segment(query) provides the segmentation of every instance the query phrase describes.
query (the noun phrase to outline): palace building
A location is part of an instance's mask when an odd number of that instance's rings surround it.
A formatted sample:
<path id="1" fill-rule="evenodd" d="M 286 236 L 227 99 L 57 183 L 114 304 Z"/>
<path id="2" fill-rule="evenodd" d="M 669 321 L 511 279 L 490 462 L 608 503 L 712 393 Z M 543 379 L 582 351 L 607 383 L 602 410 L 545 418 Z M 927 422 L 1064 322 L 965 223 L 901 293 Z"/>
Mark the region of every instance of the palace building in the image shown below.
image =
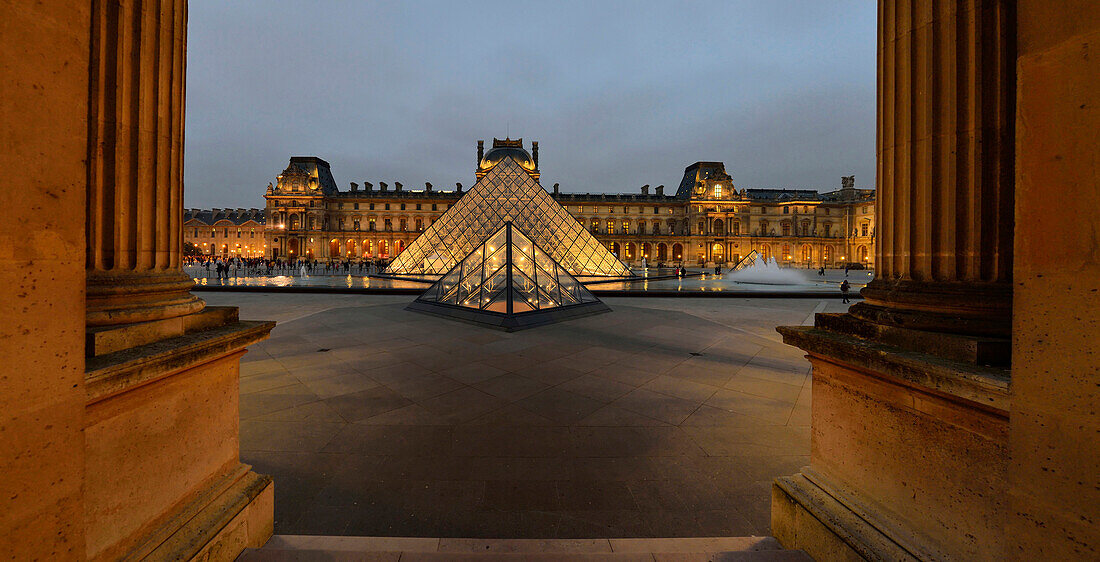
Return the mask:
<path id="1" fill-rule="evenodd" d="M 874 266 L 875 189 L 855 189 L 853 176 L 842 178 L 842 188 L 827 192 L 805 189 L 749 189 L 737 187 L 721 162 L 697 162 L 687 167 L 675 193 L 665 193 L 665 186 L 642 186 L 637 193 L 563 193 L 554 183 L 549 194 L 618 258 L 629 265 L 665 263 L 699 266 L 734 264 L 753 250 L 784 265 L 799 267 L 839 267 L 852 263 Z M 189 211 L 185 221 L 186 239 L 207 255 L 258 256 L 253 230 L 263 228 L 262 255 L 270 259 L 393 259 L 466 193 L 461 184 L 446 192 L 427 184 L 421 189 L 408 189 L 399 182 L 351 183 L 348 189 L 339 190 L 326 160 L 310 156 L 293 158 L 264 193 L 267 203 L 263 219 L 245 211 Z M 522 140 L 495 140 L 487 153 L 479 140 L 475 178 L 480 177 L 505 155 L 513 155 L 538 181 L 538 142 L 531 143 L 530 153 L 522 147 Z"/>

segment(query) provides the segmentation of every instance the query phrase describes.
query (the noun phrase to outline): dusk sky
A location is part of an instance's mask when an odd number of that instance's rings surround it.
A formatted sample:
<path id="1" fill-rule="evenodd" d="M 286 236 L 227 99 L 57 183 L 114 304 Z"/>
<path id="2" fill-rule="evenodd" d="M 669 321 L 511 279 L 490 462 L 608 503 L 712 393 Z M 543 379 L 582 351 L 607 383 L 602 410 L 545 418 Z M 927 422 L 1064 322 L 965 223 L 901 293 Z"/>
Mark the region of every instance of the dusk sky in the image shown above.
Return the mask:
<path id="1" fill-rule="evenodd" d="M 865 0 L 842 1 L 564 2 L 197 1 L 190 2 L 187 72 L 185 205 L 189 207 L 264 207 L 263 190 L 287 164 L 290 156 L 315 155 L 328 161 L 341 190 L 351 182 L 402 182 L 406 189 L 422 189 L 426 180 L 439 189 L 473 185 L 477 140 L 510 137 L 539 141 L 542 185 L 560 184 L 563 192 L 637 192 L 640 186 L 664 184 L 672 193 L 689 163 L 722 160 L 737 187 L 839 188 L 840 176 L 855 174 L 857 187 L 874 187 L 876 6 Z"/>

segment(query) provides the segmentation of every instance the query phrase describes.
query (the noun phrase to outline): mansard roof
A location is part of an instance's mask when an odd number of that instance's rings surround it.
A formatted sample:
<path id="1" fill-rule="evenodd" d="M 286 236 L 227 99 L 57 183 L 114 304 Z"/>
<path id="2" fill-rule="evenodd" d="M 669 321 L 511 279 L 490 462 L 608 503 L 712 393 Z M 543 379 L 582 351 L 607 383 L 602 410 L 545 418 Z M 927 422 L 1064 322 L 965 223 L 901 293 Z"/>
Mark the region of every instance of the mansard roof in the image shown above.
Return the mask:
<path id="1" fill-rule="evenodd" d="M 263 210 L 254 208 L 248 209 L 241 208 L 235 209 L 227 209 L 216 208 L 212 209 L 184 209 L 184 222 L 195 221 L 208 226 L 213 225 L 220 221 L 226 220 L 236 225 L 242 225 L 250 221 L 262 225 L 266 223 L 266 216 Z"/>

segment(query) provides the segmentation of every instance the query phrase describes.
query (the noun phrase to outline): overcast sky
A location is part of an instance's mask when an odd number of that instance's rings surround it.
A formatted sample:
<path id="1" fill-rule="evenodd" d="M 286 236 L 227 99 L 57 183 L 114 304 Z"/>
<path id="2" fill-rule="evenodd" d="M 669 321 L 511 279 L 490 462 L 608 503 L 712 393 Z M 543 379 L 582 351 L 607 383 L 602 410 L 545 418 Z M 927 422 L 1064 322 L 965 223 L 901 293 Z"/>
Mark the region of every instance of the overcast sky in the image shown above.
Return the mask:
<path id="1" fill-rule="evenodd" d="M 477 140 L 508 137 L 539 141 L 543 186 L 559 182 L 564 192 L 636 192 L 642 184 L 676 186 L 686 166 L 698 160 L 723 160 L 737 187 L 838 188 L 841 175 L 855 174 L 857 187 L 874 187 L 876 3 L 865 0 L 766 0 L 702 2 L 511 1 L 507 2 L 247 1 L 192 0 L 189 9 L 185 165 L 186 207 L 262 207 L 264 187 L 298 154 L 326 158 L 342 190 L 351 182 L 401 181 L 408 189 L 420 189 L 427 180 L 440 189 L 472 185 Z"/>

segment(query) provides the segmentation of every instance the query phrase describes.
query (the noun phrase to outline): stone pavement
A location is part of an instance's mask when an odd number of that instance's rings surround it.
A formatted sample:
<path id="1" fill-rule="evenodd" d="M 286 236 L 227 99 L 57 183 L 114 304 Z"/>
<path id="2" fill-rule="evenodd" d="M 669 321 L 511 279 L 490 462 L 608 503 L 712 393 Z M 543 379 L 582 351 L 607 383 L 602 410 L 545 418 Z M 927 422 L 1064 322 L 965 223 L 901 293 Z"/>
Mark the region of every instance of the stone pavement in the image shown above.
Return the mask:
<path id="1" fill-rule="evenodd" d="M 773 326 L 808 323 L 814 311 L 844 311 L 837 299 L 605 299 L 614 312 L 520 332 L 506 333 L 403 310 L 408 296 L 205 293 L 208 303 L 240 305 L 242 318 L 279 320 L 270 340 L 252 347 L 241 366 L 241 458 L 276 479 L 276 533 L 377 536 L 563 538 L 769 535 L 770 482 L 775 476 L 795 473 L 809 458 L 810 367 L 799 350 L 781 344 Z"/>

